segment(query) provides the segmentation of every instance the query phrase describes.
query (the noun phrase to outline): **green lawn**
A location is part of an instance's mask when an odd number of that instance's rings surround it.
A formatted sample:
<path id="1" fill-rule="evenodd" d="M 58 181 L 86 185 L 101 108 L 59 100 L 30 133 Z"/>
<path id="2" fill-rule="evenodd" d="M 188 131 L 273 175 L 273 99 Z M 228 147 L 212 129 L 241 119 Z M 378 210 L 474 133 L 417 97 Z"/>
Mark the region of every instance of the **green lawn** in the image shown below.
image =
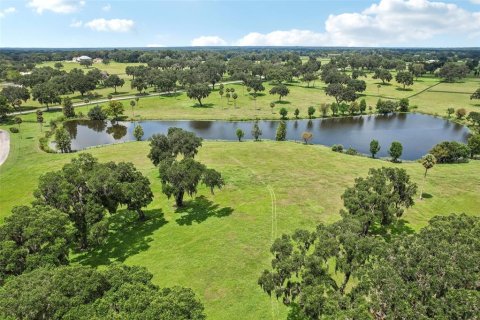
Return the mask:
<path id="1" fill-rule="evenodd" d="M 355 177 L 366 175 L 368 168 L 394 165 L 383 161 L 335 153 L 322 146 L 308 146 L 291 142 L 206 142 L 198 155 L 199 160 L 222 173 L 226 181 L 226 187 L 212 195 L 203 187 L 194 199 L 188 198 L 186 209 L 180 211 L 174 210 L 173 201 L 162 195 L 157 171 L 146 157 L 148 150 L 148 142 L 133 142 L 88 150 L 102 161 L 130 161 L 150 179 L 156 200 L 146 210 L 149 220 L 142 223 L 136 221 L 134 216 L 122 212 L 112 217 L 112 232 L 105 245 L 92 252 L 72 257 L 73 263 L 88 264 L 99 266 L 118 260 L 129 264 L 146 266 L 154 275 L 154 282 L 161 286 L 181 285 L 191 287 L 203 301 L 209 319 L 256 319 L 285 318 L 286 310 L 280 303 L 272 302 L 260 289 L 256 282 L 261 271 L 270 266 L 269 246 L 274 238 L 299 228 L 313 229 L 318 222 L 330 223 L 338 219 L 342 203 L 339 196 L 347 186 L 352 185 Z M 430 196 L 405 212 L 404 218 L 412 229 L 420 229 L 433 215 L 460 212 L 480 216 L 480 161 L 473 161 L 467 164 L 439 165 L 430 170 L 424 192 Z M 76 154 L 46 154 L 38 149 L 39 125 L 26 122 L 21 125 L 22 136 L 12 133 L 11 153 L 6 163 L 0 167 L 0 217 L 5 217 L 13 206 L 30 203 L 39 175 L 45 172 L 58 169 Z M 423 168 L 419 163 L 406 163 L 395 165 L 406 169 L 416 183 L 422 184 Z M 173 114 L 173 111 L 161 109 L 158 114 Z M 272 198 L 276 205 L 276 211 L 272 209 Z"/>

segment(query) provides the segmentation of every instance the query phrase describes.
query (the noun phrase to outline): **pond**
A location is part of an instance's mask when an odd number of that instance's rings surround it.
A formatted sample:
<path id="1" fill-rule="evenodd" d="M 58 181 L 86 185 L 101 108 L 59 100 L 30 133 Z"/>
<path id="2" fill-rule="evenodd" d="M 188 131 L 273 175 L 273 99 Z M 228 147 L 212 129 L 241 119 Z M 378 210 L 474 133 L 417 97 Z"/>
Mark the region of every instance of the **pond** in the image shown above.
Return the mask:
<path id="1" fill-rule="evenodd" d="M 453 141 L 466 142 L 470 131 L 464 126 L 439 118 L 427 115 L 411 113 L 410 114 L 374 115 L 341 118 L 302 120 L 287 120 L 287 140 L 300 141 L 303 132 L 308 131 L 313 133 L 311 143 L 329 146 L 336 144 L 341 144 L 346 148 L 352 147 L 361 153 L 369 154 L 369 144 L 372 139 L 377 139 L 382 147 L 378 157 L 387 157 L 390 144 L 394 141 L 400 141 L 403 145 L 403 154 L 401 158 L 407 160 L 419 159 L 430 150 L 432 146 L 442 141 Z M 169 127 L 178 127 L 195 133 L 205 139 L 232 140 L 237 140 L 236 133 L 237 127 L 245 131 L 245 139 L 252 139 L 251 132 L 253 121 L 200 121 L 196 120 L 186 121 L 144 121 L 132 122 L 122 121 L 113 123 L 108 121 L 79 120 L 66 122 L 65 126 L 72 138 L 72 149 L 77 150 L 99 145 L 125 142 L 134 140 L 133 131 L 135 124 L 140 124 L 143 128 L 145 134 L 143 139 L 147 139 L 156 133 L 166 133 Z M 259 121 L 259 126 L 263 132 L 262 139 L 275 139 L 275 134 L 279 121 L 272 120 Z"/>

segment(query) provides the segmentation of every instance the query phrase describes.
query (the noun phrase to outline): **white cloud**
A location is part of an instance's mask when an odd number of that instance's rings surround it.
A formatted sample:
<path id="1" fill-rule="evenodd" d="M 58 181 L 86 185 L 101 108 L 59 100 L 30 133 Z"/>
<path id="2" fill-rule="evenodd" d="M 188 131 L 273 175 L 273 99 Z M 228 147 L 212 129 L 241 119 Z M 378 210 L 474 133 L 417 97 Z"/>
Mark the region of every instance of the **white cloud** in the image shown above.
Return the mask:
<path id="1" fill-rule="evenodd" d="M 16 8 L 14 7 L 9 7 L 7 8 L 6 8 L 2 10 L 0 10 L 0 18 L 2 18 L 9 14 L 14 13 L 16 12 Z"/>
<path id="2" fill-rule="evenodd" d="M 244 46 L 288 46 L 309 45 L 313 46 L 320 45 L 326 41 L 327 36 L 322 33 L 318 33 L 308 30 L 303 30 L 294 29 L 287 31 L 274 31 L 266 34 L 262 34 L 257 32 L 253 32 L 246 35 L 236 42 L 237 45 Z"/>
<path id="3" fill-rule="evenodd" d="M 469 1 L 475 4 L 480 4 L 480 0 L 471 0 Z"/>
<path id="4" fill-rule="evenodd" d="M 160 44 L 147 44 L 147 47 L 153 47 L 151 48 L 158 47 L 166 47 L 164 45 Z"/>
<path id="5" fill-rule="evenodd" d="M 31 0 L 26 6 L 33 8 L 37 13 L 41 14 L 45 11 L 50 11 L 56 13 L 61 13 L 65 14 L 72 13 L 78 11 L 81 7 L 85 5 L 85 1 L 75 0 Z"/>
<path id="6" fill-rule="evenodd" d="M 362 12 L 330 15 L 325 22 L 325 32 L 317 32 L 309 30 L 279 30 L 268 33 L 251 32 L 234 43 L 243 46 L 323 46 L 327 45 L 348 46 L 408 45 L 422 45 L 422 41 L 438 36 L 455 35 L 461 34 L 470 38 L 477 37 L 480 33 L 480 12 L 470 12 L 461 8 L 454 4 L 424 0 L 382 0 L 377 4 L 373 4 Z"/>
<path id="7" fill-rule="evenodd" d="M 191 41 L 191 45 L 194 46 L 222 46 L 227 45 L 227 42 L 223 39 L 217 36 L 201 36 L 197 38 L 196 38 Z"/>
<path id="8" fill-rule="evenodd" d="M 112 5 L 108 4 L 102 7 L 103 12 L 104 11 L 107 12 L 111 10 L 111 6 Z"/>
<path id="9" fill-rule="evenodd" d="M 127 32 L 131 30 L 134 26 L 134 21 L 127 19 L 111 19 L 109 20 L 102 18 L 98 19 L 95 19 L 91 21 L 85 23 L 84 26 L 96 31 L 111 32 Z"/>
<path id="10" fill-rule="evenodd" d="M 82 26 L 83 24 L 83 22 L 75 19 L 74 18 L 69 26 L 74 28 L 78 28 Z"/>

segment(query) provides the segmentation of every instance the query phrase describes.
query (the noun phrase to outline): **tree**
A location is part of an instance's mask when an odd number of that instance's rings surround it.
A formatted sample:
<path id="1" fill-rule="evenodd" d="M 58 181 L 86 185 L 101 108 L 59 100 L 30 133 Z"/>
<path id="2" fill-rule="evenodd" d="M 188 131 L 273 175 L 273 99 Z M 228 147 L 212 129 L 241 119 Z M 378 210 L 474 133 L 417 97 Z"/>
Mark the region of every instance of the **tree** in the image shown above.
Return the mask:
<path id="1" fill-rule="evenodd" d="M 360 102 L 359 107 L 361 115 L 362 114 L 366 111 L 367 107 L 366 101 L 365 99 L 361 99 Z"/>
<path id="2" fill-rule="evenodd" d="M 469 157 L 471 156 L 471 151 L 468 145 L 454 141 L 444 141 L 434 146 L 429 152 L 431 154 L 435 157 L 438 163 L 450 163 L 467 162 Z"/>
<path id="3" fill-rule="evenodd" d="M 194 84 L 187 89 L 187 96 L 191 99 L 196 99 L 199 103 L 201 107 L 202 105 L 201 99 L 207 98 L 209 95 L 211 91 L 210 87 L 206 84 Z"/>
<path id="4" fill-rule="evenodd" d="M 430 154 L 428 154 L 423 157 L 422 156 L 421 162 L 424 168 L 425 168 L 424 177 L 424 183 L 422 187 L 422 189 L 420 193 L 420 200 L 422 199 L 423 195 L 423 189 L 425 184 L 426 176 L 427 178 L 427 173 L 429 169 L 433 168 L 437 161 L 434 155 Z"/>
<path id="5" fill-rule="evenodd" d="M 126 205 L 128 209 L 137 211 L 141 219 L 142 217 L 141 206 L 145 206 L 152 201 L 153 195 L 150 189 L 148 179 L 144 177 L 129 163 L 117 163 L 111 162 L 103 164 L 98 162 L 92 155 L 85 153 L 73 159 L 60 170 L 46 173 L 40 177 L 38 187 L 34 194 L 36 199 L 35 203 L 51 206 L 67 214 L 75 227 L 74 238 L 78 248 L 83 250 L 95 244 L 101 243 L 105 238 L 108 232 L 108 222 L 104 219 L 106 209 L 113 215 L 120 205 Z"/>
<path id="6" fill-rule="evenodd" d="M 458 109 L 457 109 L 455 113 L 456 113 L 456 115 L 457 119 L 461 119 L 464 118 L 467 113 L 465 109 L 464 108 L 460 108 Z"/>
<path id="7" fill-rule="evenodd" d="M 448 118 L 450 118 L 452 114 L 453 114 L 455 113 L 455 109 L 451 107 L 449 108 L 447 108 L 447 112 Z"/>
<path id="8" fill-rule="evenodd" d="M 35 100 L 42 104 L 46 105 L 48 111 L 49 109 L 49 105 L 56 103 L 61 103 L 60 93 L 56 87 L 50 82 L 42 83 L 35 85 L 32 89 L 32 94 L 33 100 Z"/>
<path id="9" fill-rule="evenodd" d="M 23 121 L 21 117 L 15 117 L 14 120 L 15 124 L 19 125 L 18 126 L 19 131 L 20 130 L 20 126 Z"/>
<path id="10" fill-rule="evenodd" d="M 318 78 L 318 76 L 314 73 L 306 73 L 303 77 L 303 81 L 307 82 L 307 87 L 310 87 L 310 82 L 314 81 L 313 82 L 313 88 L 315 85 L 315 80 L 319 79 Z"/>
<path id="11" fill-rule="evenodd" d="M 275 103 L 273 102 L 270 103 L 270 107 L 272 111 L 273 114 L 273 110 L 275 106 Z"/>
<path id="12" fill-rule="evenodd" d="M 467 119 L 471 121 L 474 126 L 476 125 L 476 126 L 480 127 L 480 112 L 472 111 L 471 111 L 468 116 Z"/>
<path id="13" fill-rule="evenodd" d="M 307 112 L 308 112 L 309 119 L 311 119 L 313 116 L 315 112 L 315 107 L 311 106 L 309 107 Z"/>
<path id="14" fill-rule="evenodd" d="M 376 108 L 378 113 L 385 114 L 391 113 L 396 111 L 398 105 L 396 102 L 389 100 L 384 100 L 380 99 L 377 101 Z"/>
<path id="15" fill-rule="evenodd" d="M 144 131 L 141 125 L 136 125 L 134 129 L 133 135 L 137 141 L 141 141 L 144 134 Z"/>
<path id="16" fill-rule="evenodd" d="M 378 140 L 373 139 L 370 143 L 370 152 L 372 156 L 372 158 L 375 158 L 375 155 L 380 151 L 381 147 L 378 141 Z"/>
<path id="17" fill-rule="evenodd" d="M 243 129 L 237 128 L 236 132 L 236 136 L 237 136 L 239 142 L 241 142 L 241 140 L 244 136 L 244 131 L 242 130 Z"/>
<path id="18" fill-rule="evenodd" d="M 41 131 L 42 131 L 42 125 L 44 121 L 43 114 L 44 113 L 40 110 L 37 110 L 36 113 L 36 119 L 37 123 L 39 123 Z"/>
<path id="19" fill-rule="evenodd" d="M 374 79 L 380 79 L 385 86 L 385 82 L 390 82 L 392 79 L 393 78 L 391 73 L 388 70 L 384 69 L 376 69 L 374 75 L 371 77 Z"/>
<path id="20" fill-rule="evenodd" d="M 136 77 L 138 78 L 134 78 L 131 82 L 131 87 L 132 89 L 136 89 L 140 94 L 145 90 L 147 89 L 148 85 L 144 78 L 140 77 Z"/>
<path id="21" fill-rule="evenodd" d="M 277 85 L 271 88 L 269 92 L 272 95 L 278 95 L 279 97 L 280 102 L 283 96 L 284 97 L 288 95 L 290 91 L 286 85 L 280 84 L 281 85 Z"/>
<path id="22" fill-rule="evenodd" d="M 286 122 L 281 120 L 277 128 L 276 133 L 276 140 L 279 141 L 285 141 L 286 139 Z"/>
<path id="23" fill-rule="evenodd" d="M 102 121 L 107 119 L 107 115 L 103 109 L 98 105 L 97 105 L 93 107 L 88 111 L 88 114 L 87 114 L 90 120 L 102 120 Z"/>
<path id="24" fill-rule="evenodd" d="M 374 222 L 378 222 L 382 226 L 387 226 L 393 223 L 398 218 L 402 216 L 404 208 L 408 208 L 414 204 L 413 198 L 417 189 L 417 185 L 411 181 L 408 175 L 404 169 L 382 167 L 379 169 L 369 169 L 369 175 L 365 178 L 357 178 L 353 187 L 347 188 L 342 196 L 347 211 L 342 213 L 343 216 L 353 216 L 362 223 L 362 235 L 368 235 Z"/>
<path id="25" fill-rule="evenodd" d="M 114 75 L 109 75 L 104 81 L 104 86 L 107 87 L 113 87 L 115 92 L 116 94 L 117 92 L 117 87 L 123 87 L 123 86 L 125 83 L 124 79 L 121 79 L 118 75 L 112 74 Z"/>
<path id="26" fill-rule="evenodd" d="M 400 157 L 401 157 L 403 151 L 403 147 L 401 143 L 397 141 L 393 141 L 391 145 L 389 150 L 389 154 L 392 158 L 392 162 L 397 162 Z"/>
<path id="27" fill-rule="evenodd" d="M 30 94 L 27 88 L 22 86 L 16 86 L 9 85 L 11 86 L 6 86 L 2 88 L 1 93 L 14 108 L 20 104 L 17 103 L 23 101 L 26 102 L 29 98 L 30 100 Z"/>
<path id="28" fill-rule="evenodd" d="M 194 158 L 198 152 L 198 148 L 202 146 L 202 138 L 198 137 L 192 132 L 186 131 L 182 129 L 171 127 L 168 131 L 167 135 L 161 134 L 154 134 L 150 139 L 150 150 L 148 157 L 156 167 L 163 161 L 171 162 L 179 156 Z"/>
<path id="29" fill-rule="evenodd" d="M 286 108 L 282 107 L 279 112 L 280 116 L 281 114 L 281 119 L 286 119 L 287 113 L 288 115 L 288 110 Z"/>
<path id="30" fill-rule="evenodd" d="M 438 76 L 447 82 L 453 82 L 456 80 L 460 80 L 465 77 L 466 77 L 469 71 L 467 67 L 464 64 L 460 65 L 456 63 L 451 62 L 447 62 L 440 68 L 438 72 Z"/>
<path id="31" fill-rule="evenodd" d="M 114 120 L 118 120 L 121 115 L 123 115 L 124 111 L 124 107 L 122 103 L 122 102 L 116 100 L 114 101 L 110 101 L 105 111 L 107 115 L 111 116 L 113 119 Z"/>
<path id="32" fill-rule="evenodd" d="M 472 158 L 476 155 L 480 155 L 480 134 L 473 134 L 475 135 L 471 135 L 468 139 L 468 144 L 467 144 L 470 149 Z"/>
<path id="33" fill-rule="evenodd" d="M 63 153 L 67 153 L 71 152 L 71 139 L 70 135 L 67 130 L 63 127 L 62 127 L 55 129 L 55 138 L 56 148 L 62 152 Z"/>
<path id="34" fill-rule="evenodd" d="M 471 101 L 473 99 L 480 99 L 480 88 L 476 90 L 470 97 Z"/>
<path id="35" fill-rule="evenodd" d="M 262 135 L 262 131 L 259 126 L 258 121 L 259 120 L 256 120 L 253 125 L 253 127 L 251 133 L 254 138 L 255 141 L 259 141 L 259 137 Z"/>
<path id="36" fill-rule="evenodd" d="M 0 96 L 0 120 L 6 119 L 8 114 L 11 110 L 11 107 L 9 106 L 8 101 L 5 96 L 1 95 Z"/>
<path id="37" fill-rule="evenodd" d="M 63 68 L 64 67 L 62 63 L 60 62 L 56 62 L 54 65 L 55 68 L 58 69 L 58 70 Z"/>
<path id="38" fill-rule="evenodd" d="M 85 67 L 88 68 L 93 65 L 93 60 L 91 59 L 83 59 L 79 61 L 80 65 Z"/>
<path id="39" fill-rule="evenodd" d="M 425 71 L 424 64 L 420 63 L 416 63 L 409 65 L 409 69 L 413 74 L 415 77 L 416 78 L 423 76 L 424 73 L 425 75 Z"/>
<path id="40" fill-rule="evenodd" d="M 408 112 L 409 108 L 409 102 L 408 98 L 402 98 L 401 100 L 400 98 L 398 105 L 400 113 L 401 112 Z"/>
<path id="41" fill-rule="evenodd" d="M 328 110 L 330 109 L 330 105 L 326 103 L 322 103 L 319 108 L 322 115 L 322 117 L 326 117 L 328 114 Z"/>
<path id="42" fill-rule="evenodd" d="M 357 99 L 357 95 L 355 92 L 355 88 L 343 85 L 344 84 L 338 83 L 330 83 L 325 90 L 327 96 L 328 95 L 334 97 L 337 104 L 342 102 L 344 101 L 349 102 L 353 101 Z"/>
<path id="43" fill-rule="evenodd" d="M 75 112 L 72 100 L 68 97 L 64 97 L 66 98 L 63 98 L 63 108 L 62 110 L 65 117 L 70 118 L 75 117 Z"/>
<path id="44" fill-rule="evenodd" d="M 313 134 L 310 132 L 303 132 L 302 135 L 302 139 L 304 140 L 305 144 L 308 144 L 308 140 L 309 141 L 313 138 Z"/>
<path id="45" fill-rule="evenodd" d="M 67 215 L 53 208 L 46 206 L 36 206 L 32 207 L 22 206 L 17 206 L 12 209 L 12 214 L 5 218 L 5 222 L 0 227 L 0 266 L 0 275 L 2 282 L 9 276 L 15 276 L 40 267 L 49 266 L 56 266 L 68 264 L 69 258 L 69 248 L 72 238 L 72 229 Z"/>
<path id="46" fill-rule="evenodd" d="M 232 96 L 233 101 L 234 99 L 234 105 L 236 108 L 236 101 L 238 97 L 238 94 L 237 93 L 233 93 Z"/>
<path id="47" fill-rule="evenodd" d="M 144 267 L 128 266 L 115 263 L 99 270 L 90 266 L 65 266 L 51 269 L 47 268 L 41 268 L 11 279 L 0 290 L 0 314 L 2 318 L 15 319 L 151 319 L 205 320 L 203 305 L 191 289 L 179 287 L 165 288 L 159 288 L 151 282 L 153 276 Z"/>
<path id="48" fill-rule="evenodd" d="M 171 161 L 173 162 L 164 161 L 160 163 L 159 168 L 162 185 L 162 191 L 169 198 L 173 196 L 177 207 L 183 207 L 183 199 L 186 192 L 189 196 L 193 196 L 197 191 L 198 184 L 202 181 L 207 187 L 212 188 L 216 186 L 223 186 L 223 183 L 218 180 L 213 181 L 203 179 L 206 169 L 204 165 L 188 157 L 178 161 Z M 216 175 L 221 179 L 221 174 Z"/>
<path id="49" fill-rule="evenodd" d="M 399 71 L 395 77 L 395 80 L 399 83 L 403 85 L 403 90 L 407 86 L 413 85 L 413 74 L 407 71 L 401 71 L 400 73 Z"/>

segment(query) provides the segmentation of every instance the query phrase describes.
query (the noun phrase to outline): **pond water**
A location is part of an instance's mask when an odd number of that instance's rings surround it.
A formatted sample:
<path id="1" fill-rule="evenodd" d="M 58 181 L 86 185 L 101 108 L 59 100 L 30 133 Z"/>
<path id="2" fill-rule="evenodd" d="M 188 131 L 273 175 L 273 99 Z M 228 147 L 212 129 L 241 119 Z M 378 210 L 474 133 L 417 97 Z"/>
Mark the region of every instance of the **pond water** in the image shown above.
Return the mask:
<path id="1" fill-rule="evenodd" d="M 389 145 L 394 141 L 400 141 L 403 145 L 403 154 L 401 158 L 407 160 L 419 159 L 425 154 L 436 144 L 444 140 L 466 142 L 469 135 L 468 129 L 461 125 L 439 118 L 427 115 L 410 113 L 412 114 L 373 115 L 330 119 L 287 120 L 287 140 L 293 140 L 300 141 L 303 132 L 308 131 L 313 133 L 312 143 L 330 146 L 334 144 L 341 144 L 346 148 L 351 147 L 364 154 L 369 154 L 369 144 L 372 139 L 376 139 L 380 142 L 381 150 L 377 156 L 387 158 Z M 246 133 L 244 139 L 252 139 L 251 132 L 253 121 L 146 121 L 130 122 L 122 121 L 113 123 L 109 121 L 78 120 L 66 122 L 65 126 L 72 138 L 72 149 L 77 150 L 99 145 L 125 142 L 134 140 L 133 131 L 135 124 L 140 124 L 144 131 L 144 140 L 156 133 L 166 133 L 169 127 L 178 127 L 195 133 L 205 139 L 232 140 L 238 140 L 235 133 L 238 127 Z M 275 139 L 275 133 L 280 121 L 259 121 L 259 126 L 263 132 L 262 139 Z"/>

